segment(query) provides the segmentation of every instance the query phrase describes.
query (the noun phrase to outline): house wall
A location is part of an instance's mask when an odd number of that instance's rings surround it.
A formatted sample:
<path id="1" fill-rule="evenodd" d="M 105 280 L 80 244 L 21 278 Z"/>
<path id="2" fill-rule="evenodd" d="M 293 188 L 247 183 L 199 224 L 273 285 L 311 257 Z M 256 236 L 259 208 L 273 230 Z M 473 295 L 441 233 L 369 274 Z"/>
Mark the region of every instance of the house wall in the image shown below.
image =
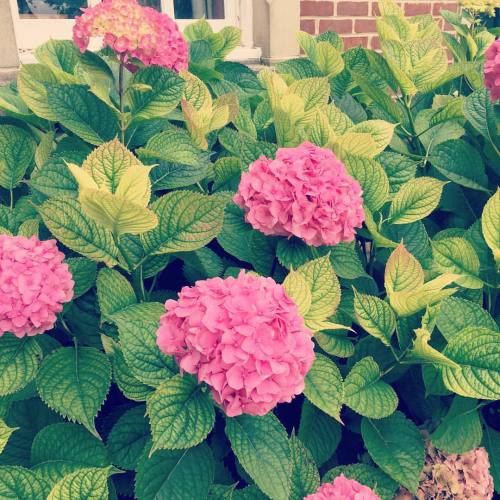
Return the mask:
<path id="1" fill-rule="evenodd" d="M 376 31 L 375 19 L 379 13 L 376 0 L 300 0 L 300 25 L 302 30 L 312 34 L 317 34 L 327 31 L 334 31 L 343 36 L 346 49 L 360 44 L 366 47 L 377 49 L 379 46 Z M 458 2 L 438 0 L 413 0 L 398 2 L 403 6 L 405 14 L 410 16 L 431 13 L 438 18 L 440 9 L 456 11 L 458 7 Z M 443 29 L 449 28 L 442 24 Z M 440 17 L 441 23 L 445 22 Z"/>

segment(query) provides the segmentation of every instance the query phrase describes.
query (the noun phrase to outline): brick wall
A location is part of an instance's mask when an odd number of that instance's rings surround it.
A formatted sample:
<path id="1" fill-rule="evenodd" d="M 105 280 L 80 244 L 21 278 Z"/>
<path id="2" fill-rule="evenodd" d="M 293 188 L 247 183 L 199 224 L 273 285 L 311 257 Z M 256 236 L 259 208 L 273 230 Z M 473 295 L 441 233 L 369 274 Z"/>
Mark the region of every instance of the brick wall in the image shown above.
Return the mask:
<path id="1" fill-rule="evenodd" d="M 379 48 L 375 22 L 375 18 L 379 13 L 376 0 L 300 0 L 301 8 L 301 30 L 313 34 L 317 34 L 327 31 L 335 31 L 344 37 L 345 48 L 361 45 L 375 49 Z M 403 6 L 406 16 L 431 13 L 438 18 L 440 9 L 457 11 L 457 2 L 448 0 L 418 0 L 398 2 Z"/>

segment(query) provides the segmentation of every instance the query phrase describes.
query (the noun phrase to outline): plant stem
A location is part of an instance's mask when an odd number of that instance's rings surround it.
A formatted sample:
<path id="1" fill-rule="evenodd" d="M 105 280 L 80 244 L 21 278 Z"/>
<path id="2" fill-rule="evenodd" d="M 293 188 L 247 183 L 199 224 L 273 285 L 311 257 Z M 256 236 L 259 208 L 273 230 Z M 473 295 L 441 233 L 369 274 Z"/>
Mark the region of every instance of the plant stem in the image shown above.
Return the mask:
<path id="1" fill-rule="evenodd" d="M 132 284 L 135 292 L 139 300 L 142 302 L 146 300 L 146 294 L 144 286 L 143 275 L 143 267 L 139 266 L 131 275 L 132 279 Z"/>
<path id="2" fill-rule="evenodd" d="M 12 210 L 14 207 L 14 196 L 13 189 L 11 188 L 9 189 L 10 195 L 10 209 Z"/>
<path id="3" fill-rule="evenodd" d="M 119 64 L 118 87 L 119 98 L 120 116 L 121 141 L 125 145 L 125 127 L 123 114 L 124 112 L 124 64 L 122 59 L 120 58 Z"/>

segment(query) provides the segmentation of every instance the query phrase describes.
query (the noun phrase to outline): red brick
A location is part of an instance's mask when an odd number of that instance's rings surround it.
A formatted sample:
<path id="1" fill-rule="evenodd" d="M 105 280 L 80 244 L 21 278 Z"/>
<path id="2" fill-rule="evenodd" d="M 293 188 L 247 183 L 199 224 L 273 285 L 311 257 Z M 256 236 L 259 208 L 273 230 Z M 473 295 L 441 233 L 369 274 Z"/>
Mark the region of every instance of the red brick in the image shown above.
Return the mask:
<path id="1" fill-rule="evenodd" d="M 343 39 L 344 43 L 344 47 L 347 51 L 347 49 L 361 45 L 366 48 L 368 44 L 368 37 L 344 37 Z"/>
<path id="2" fill-rule="evenodd" d="M 319 23 L 319 32 L 322 33 L 326 31 L 331 31 L 336 32 L 342 34 L 348 34 L 352 33 L 352 20 L 323 19 Z"/>
<path id="3" fill-rule="evenodd" d="M 455 12 L 457 12 L 458 8 L 458 3 L 454 2 L 455 3 L 437 3 L 433 4 L 433 15 L 440 15 L 440 11 L 443 9 L 445 10 L 449 10 Z"/>
<path id="4" fill-rule="evenodd" d="M 370 41 L 370 48 L 374 50 L 380 50 L 380 41 L 378 36 L 373 36 Z"/>
<path id="5" fill-rule="evenodd" d="M 380 16 L 380 11 L 378 7 L 378 3 L 377 2 L 373 2 L 372 4 L 371 15 L 374 16 Z M 401 3 L 397 3 L 397 6 L 398 4 L 401 8 Z"/>
<path id="6" fill-rule="evenodd" d="M 443 32 L 444 31 L 451 32 L 455 30 L 455 29 L 452 25 L 447 22 L 443 20 L 443 24 L 441 28 Z"/>
<path id="7" fill-rule="evenodd" d="M 303 0 L 300 4 L 300 12 L 301 16 L 333 16 L 334 12 L 334 5 L 333 1 L 319 1 Z"/>
<path id="8" fill-rule="evenodd" d="M 431 13 L 432 9 L 432 7 L 430 3 L 411 3 L 409 4 L 405 4 L 405 10 L 404 8 L 405 15 L 410 16 L 412 16 Z"/>
<path id="9" fill-rule="evenodd" d="M 357 33 L 369 33 L 376 32 L 376 20 L 374 19 L 355 19 L 354 24 L 354 32 Z"/>
<path id="10" fill-rule="evenodd" d="M 300 23 L 300 29 L 310 34 L 315 34 L 315 21 L 313 20 L 301 20 Z"/>
<path id="11" fill-rule="evenodd" d="M 337 8 L 337 15 L 360 16 L 364 16 L 368 15 L 368 11 L 369 7 L 368 2 L 362 2 L 344 1 L 338 3 Z"/>

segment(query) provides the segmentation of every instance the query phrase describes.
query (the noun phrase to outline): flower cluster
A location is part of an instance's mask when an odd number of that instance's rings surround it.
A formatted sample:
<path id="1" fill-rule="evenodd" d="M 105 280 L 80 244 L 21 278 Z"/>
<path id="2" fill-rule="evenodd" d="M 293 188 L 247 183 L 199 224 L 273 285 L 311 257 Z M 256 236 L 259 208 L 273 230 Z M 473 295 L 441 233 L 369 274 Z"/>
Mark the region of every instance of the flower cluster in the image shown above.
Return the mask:
<path id="1" fill-rule="evenodd" d="M 188 47 L 175 22 L 167 16 L 150 7 L 143 7 L 134 0 L 104 0 L 93 7 L 83 9 L 83 15 L 76 18 L 73 30 L 73 40 L 82 52 L 86 50 L 92 36 L 103 36 L 103 46 L 112 48 L 125 63 L 131 58 L 139 59 L 143 64 L 163 66 L 178 71 L 186 69 L 188 64 Z"/>
<path id="2" fill-rule="evenodd" d="M 267 235 L 296 236 L 312 246 L 331 245 L 354 240 L 356 227 L 361 227 L 364 219 L 362 191 L 358 182 L 347 174 L 344 166 L 331 151 L 306 142 L 295 148 L 282 148 L 278 150 L 275 161 L 262 157 L 250 165 L 248 173 L 243 173 L 234 202 L 246 211 L 246 220 L 256 229 Z"/>
<path id="3" fill-rule="evenodd" d="M 272 279 L 248 274 L 242 271 L 238 277 L 216 278 L 196 282 L 195 286 L 182 288 L 178 300 L 168 300 L 165 305 L 167 312 L 162 316 L 156 342 L 164 353 L 175 356 L 182 370 L 197 375 L 199 381 L 207 383 L 211 388 L 215 401 L 222 406 L 228 416 L 236 416 L 241 414 L 264 415 L 281 402 L 289 402 L 304 389 L 304 379 L 314 360 L 312 333 L 305 327 L 303 318 L 299 316 L 296 304 L 289 298 L 283 287 Z"/>
<path id="4" fill-rule="evenodd" d="M 476 14 L 484 13 L 490 16 L 494 16 L 495 12 L 496 0 L 460 0 L 460 4 L 463 8 L 468 10 Z"/>
<path id="5" fill-rule="evenodd" d="M 41 333 L 52 328 L 56 320 L 56 314 L 62 310 L 62 304 L 72 299 L 74 283 L 67 265 L 63 263 L 64 254 L 58 251 L 55 240 L 41 241 L 35 237 L 10 236 L 3 234 L 0 237 L 0 336 L 7 332 L 11 332 L 18 337 L 29 336 Z"/>
<path id="6" fill-rule="evenodd" d="M 455 499 L 488 500 L 493 499 L 493 480 L 489 472 L 490 465 L 488 455 L 484 448 L 477 448 L 459 455 L 445 453 L 437 449 L 428 441 L 426 445 L 426 458 L 417 493 L 418 500 L 442 500 Z M 415 497 L 403 489 L 396 499 L 401 500 L 409 500 Z"/>
<path id="7" fill-rule="evenodd" d="M 348 479 L 342 474 L 340 476 L 336 477 L 332 483 L 326 483 L 320 486 L 316 493 L 306 496 L 303 500 L 380 500 L 380 497 L 373 492 L 369 487 L 365 486 L 354 480 Z"/>
<path id="8" fill-rule="evenodd" d="M 497 39 L 488 49 L 485 54 L 486 60 L 484 66 L 484 75 L 485 85 L 490 91 L 490 98 L 492 102 L 500 100 L 500 39 Z"/>

